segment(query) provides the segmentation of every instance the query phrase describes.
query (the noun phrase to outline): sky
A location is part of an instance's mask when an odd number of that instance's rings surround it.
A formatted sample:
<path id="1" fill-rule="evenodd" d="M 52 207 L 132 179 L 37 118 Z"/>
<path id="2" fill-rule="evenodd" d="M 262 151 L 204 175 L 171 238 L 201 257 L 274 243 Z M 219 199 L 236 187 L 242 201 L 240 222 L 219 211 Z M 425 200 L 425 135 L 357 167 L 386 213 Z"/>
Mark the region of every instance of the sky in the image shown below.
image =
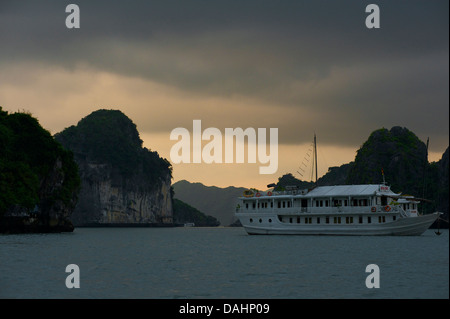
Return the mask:
<path id="1" fill-rule="evenodd" d="M 449 144 L 449 4 L 447 0 L 409 1 L 332 1 L 316 0 L 300 1 L 235 0 L 95 1 L 16 1 L 0 0 L 0 105 L 9 112 L 28 111 L 38 118 L 42 126 L 54 135 L 98 109 L 119 109 L 136 124 L 145 146 L 171 161 L 171 150 L 178 141 L 169 139 L 174 128 L 185 128 L 193 134 L 193 120 L 201 120 L 202 129 L 217 128 L 224 136 L 226 128 L 253 128 L 278 129 L 278 166 L 274 174 L 260 174 L 261 163 L 173 163 L 173 182 L 183 179 L 221 187 L 236 186 L 262 188 L 287 173 L 308 181 L 312 174 L 296 174 L 310 152 L 313 135 L 317 135 L 319 177 L 327 172 L 328 167 L 341 165 L 354 160 L 356 153 L 372 132 L 380 128 L 405 127 L 414 132 L 424 143 L 430 137 L 429 161 L 438 161 Z M 80 28 L 66 28 L 66 5 L 76 3 L 80 10 Z M 366 28 L 366 5 L 377 4 L 380 11 L 380 28 Z"/>

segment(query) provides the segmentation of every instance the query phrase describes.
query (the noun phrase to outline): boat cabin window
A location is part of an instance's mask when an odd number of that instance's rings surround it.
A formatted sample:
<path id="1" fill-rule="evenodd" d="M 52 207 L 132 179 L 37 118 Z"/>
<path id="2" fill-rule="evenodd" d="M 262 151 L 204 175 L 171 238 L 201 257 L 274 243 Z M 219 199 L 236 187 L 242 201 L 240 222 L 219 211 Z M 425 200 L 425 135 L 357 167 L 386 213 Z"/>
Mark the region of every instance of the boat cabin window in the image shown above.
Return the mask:
<path id="1" fill-rule="evenodd" d="M 366 199 L 352 199 L 351 203 L 353 207 L 354 206 L 369 206 L 369 201 L 366 197 Z"/>
<path id="2" fill-rule="evenodd" d="M 323 200 L 315 200 L 315 207 L 323 207 Z"/>
<path id="3" fill-rule="evenodd" d="M 410 203 L 406 204 L 403 204 L 404 211 L 405 210 L 407 210 L 412 209 L 412 210 L 416 209 L 416 204 Z"/>
<path id="4" fill-rule="evenodd" d="M 349 202 L 347 199 L 334 199 L 332 203 L 333 205 L 333 207 L 348 206 Z"/>
<path id="5" fill-rule="evenodd" d="M 383 206 L 387 205 L 387 197 L 385 196 L 381 196 L 381 205 Z"/>
<path id="6" fill-rule="evenodd" d="M 333 200 L 333 206 L 336 207 L 341 206 L 341 201 L 339 200 Z"/>
<path id="7" fill-rule="evenodd" d="M 301 207 L 307 207 L 308 205 L 307 206 L 308 200 L 306 199 L 302 199 L 301 202 Z"/>

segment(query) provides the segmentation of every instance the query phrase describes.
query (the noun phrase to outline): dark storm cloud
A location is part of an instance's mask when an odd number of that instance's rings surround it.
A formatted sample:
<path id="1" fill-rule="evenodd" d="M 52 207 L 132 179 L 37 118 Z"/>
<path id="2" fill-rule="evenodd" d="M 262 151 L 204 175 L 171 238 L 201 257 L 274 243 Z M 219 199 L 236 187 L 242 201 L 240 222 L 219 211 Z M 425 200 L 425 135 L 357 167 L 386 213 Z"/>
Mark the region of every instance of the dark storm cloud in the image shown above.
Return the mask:
<path id="1" fill-rule="evenodd" d="M 356 62 L 404 57 L 448 48 L 448 1 L 420 2 L 379 2 L 382 13 L 382 29 L 374 32 L 365 28 L 365 3 L 361 1 L 260 1 L 188 1 L 76 1 L 81 9 L 81 30 L 69 30 L 64 27 L 66 2 L 58 1 L 17 1 L 4 3 L 1 8 L 0 35 L 4 47 L 2 59 L 15 58 L 34 58 L 45 59 L 53 63 L 73 63 L 83 61 L 95 65 L 110 54 L 117 54 L 112 46 L 125 46 L 133 57 L 133 49 L 147 50 L 150 60 L 153 49 L 171 53 L 181 59 L 185 54 L 188 59 L 199 55 L 207 63 L 226 68 L 234 61 L 240 67 L 239 61 L 249 62 L 253 73 L 257 74 L 256 65 L 264 70 L 265 64 L 274 71 L 293 78 L 304 77 L 311 78 L 325 76 L 332 65 L 351 65 Z M 112 57 L 117 63 L 108 67 L 124 67 L 131 62 L 130 72 L 136 73 L 133 62 L 119 56 Z M 140 75 L 150 77 L 154 74 L 144 67 Z M 215 81 L 221 82 L 220 77 L 215 77 Z"/>
<path id="2" fill-rule="evenodd" d="M 390 125 L 411 125 L 422 134 L 432 131 L 436 140 L 448 143 L 448 56 L 448 1 L 273 1 L 75 1 L 81 8 L 81 29 L 69 30 L 64 27 L 66 3 L 61 1 L 8 1 L 0 3 L 0 65 L 32 61 L 71 69 L 81 64 L 94 69 L 147 79 L 199 94 L 225 97 L 239 95 L 259 98 L 271 104 L 291 108 L 298 108 L 298 117 L 302 116 L 302 110 L 314 110 L 318 115 L 316 120 L 299 128 L 294 120 L 290 122 L 278 122 L 274 118 L 273 125 L 279 125 L 285 143 L 294 143 L 311 136 L 305 132 L 331 129 L 327 142 L 354 144 L 357 136 L 366 135 L 368 131 Z M 381 30 L 370 30 L 365 27 L 365 6 L 370 3 L 377 3 L 381 10 Z"/>

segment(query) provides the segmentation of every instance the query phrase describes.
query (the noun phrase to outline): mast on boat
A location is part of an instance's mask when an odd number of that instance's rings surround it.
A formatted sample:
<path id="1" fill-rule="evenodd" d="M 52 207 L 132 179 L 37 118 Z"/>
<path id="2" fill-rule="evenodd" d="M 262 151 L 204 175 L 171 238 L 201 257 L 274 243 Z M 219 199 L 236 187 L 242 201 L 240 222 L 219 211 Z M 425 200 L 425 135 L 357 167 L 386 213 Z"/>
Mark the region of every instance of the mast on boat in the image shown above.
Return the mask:
<path id="1" fill-rule="evenodd" d="M 317 185 L 318 175 L 317 154 L 317 140 L 316 135 L 314 132 L 313 149 L 308 151 L 312 151 L 312 155 L 311 172 L 311 183 L 313 180 L 314 174 L 315 172 L 315 182 Z M 303 179 L 303 175 L 305 172 L 305 170 L 301 165 L 297 171 L 297 172 Z M 304 161 L 310 162 L 310 159 L 309 159 L 305 157 L 303 161 L 302 160 L 302 165 L 306 168 L 308 168 L 308 166 Z M 308 152 L 306 155 L 311 158 L 311 157 Z"/>
<path id="2" fill-rule="evenodd" d="M 317 146 L 316 135 L 314 132 L 314 157 L 313 170 L 315 166 L 315 183 L 317 184 L 318 171 L 317 164 Z"/>

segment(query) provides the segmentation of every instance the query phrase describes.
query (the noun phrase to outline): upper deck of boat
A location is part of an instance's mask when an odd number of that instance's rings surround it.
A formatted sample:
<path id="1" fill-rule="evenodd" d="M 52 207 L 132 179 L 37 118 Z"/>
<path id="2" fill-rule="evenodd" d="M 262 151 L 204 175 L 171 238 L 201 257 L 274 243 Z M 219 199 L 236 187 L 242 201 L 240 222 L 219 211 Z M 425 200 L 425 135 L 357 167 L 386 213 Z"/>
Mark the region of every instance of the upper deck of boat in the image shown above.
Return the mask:
<path id="1" fill-rule="evenodd" d="M 347 185 L 325 186 L 320 186 L 310 189 L 292 189 L 281 191 L 277 191 L 257 192 L 252 195 L 254 196 L 244 197 L 240 197 L 240 199 L 250 200 L 255 199 L 282 198 L 290 197 L 301 198 L 331 198 L 365 197 L 381 196 L 392 197 L 397 197 L 401 195 L 391 191 L 389 186 L 382 184 L 367 184 L 363 185 Z"/>

